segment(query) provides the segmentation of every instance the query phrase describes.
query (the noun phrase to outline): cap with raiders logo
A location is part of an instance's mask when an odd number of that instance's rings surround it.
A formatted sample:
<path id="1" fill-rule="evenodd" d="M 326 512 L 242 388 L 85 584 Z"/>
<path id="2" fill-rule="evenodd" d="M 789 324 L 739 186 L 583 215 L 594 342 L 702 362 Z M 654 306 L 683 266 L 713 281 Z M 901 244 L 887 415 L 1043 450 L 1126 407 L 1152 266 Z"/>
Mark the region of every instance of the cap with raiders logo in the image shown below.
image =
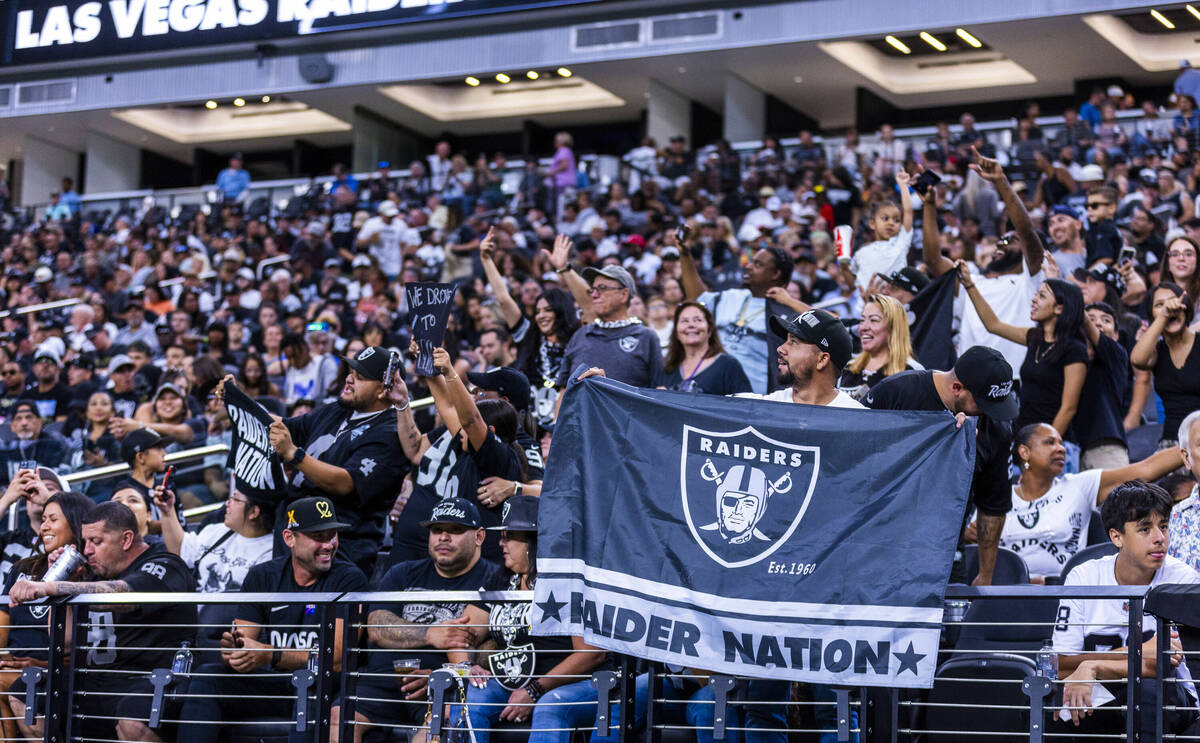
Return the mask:
<path id="1" fill-rule="evenodd" d="M 310 497 L 297 500 L 286 507 L 286 520 L 285 529 L 302 532 L 313 532 L 348 528 L 349 524 L 338 521 L 331 501 L 323 497 Z"/>
<path id="2" fill-rule="evenodd" d="M 814 309 L 790 319 L 783 315 L 773 315 L 770 319 L 770 329 L 777 335 L 785 339 L 790 335 L 797 337 L 803 342 L 815 345 L 822 350 L 829 353 L 835 368 L 840 371 L 850 360 L 853 350 L 853 344 L 846 326 L 836 317 L 826 311 Z"/>
<path id="3" fill-rule="evenodd" d="M 421 522 L 420 525 L 427 528 L 436 524 L 452 524 L 465 526 L 472 529 L 477 529 L 481 527 L 481 522 L 478 510 L 472 502 L 462 498 L 452 498 L 439 501 L 432 509 L 429 519 Z"/>
<path id="4" fill-rule="evenodd" d="M 398 355 L 388 349 L 378 346 L 373 346 L 362 349 L 356 357 L 345 359 L 350 367 L 362 377 L 388 384 L 398 361 Z"/>
<path id="5" fill-rule="evenodd" d="M 1019 402 L 1014 387 L 1012 367 L 998 350 L 982 346 L 973 346 L 960 355 L 953 369 L 956 377 L 972 395 L 976 404 L 982 413 L 995 420 L 1008 421 L 1016 417 L 1019 410 Z"/>
<path id="6" fill-rule="evenodd" d="M 523 531 L 534 532 L 538 531 L 538 510 L 540 498 L 535 496 L 523 495 L 518 495 L 508 498 L 504 503 L 502 511 L 502 523 L 498 526 L 486 527 L 490 530 Z"/>
<path id="7" fill-rule="evenodd" d="M 1119 294 L 1124 294 L 1126 283 L 1121 273 L 1114 267 L 1100 263 L 1090 269 L 1082 268 L 1076 268 L 1072 274 L 1077 281 L 1085 283 L 1090 278 L 1113 287 Z"/>
<path id="8" fill-rule="evenodd" d="M 929 285 L 930 280 L 924 273 L 913 267 L 907 266 L 882 278 L 887 282 L 911 293 L 916 294 Z"/>

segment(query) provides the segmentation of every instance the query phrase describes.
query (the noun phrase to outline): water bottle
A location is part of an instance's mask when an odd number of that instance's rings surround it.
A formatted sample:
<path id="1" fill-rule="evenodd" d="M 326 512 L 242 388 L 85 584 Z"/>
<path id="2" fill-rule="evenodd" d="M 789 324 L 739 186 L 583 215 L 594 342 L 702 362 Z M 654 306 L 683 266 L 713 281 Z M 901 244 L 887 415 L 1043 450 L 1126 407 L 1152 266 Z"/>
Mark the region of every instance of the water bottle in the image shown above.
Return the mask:
<path id="1" fill-rule="evenodd" d="M 1039 675 L 1052 681 L 1058 678 L 1058 661 L 1057 654 L 1049 643 L 1046 643 L 1038 653 L 1036 659 Z"/>
<path id="2" fill-rule="evenodd" d="M 309 651 L 307 667 L 314 677 L 318 675 L 319 667 L 319 659 L 318 650 L 315 648 Z"/>
<path id="3" fill-rule="evenodd" d="M 171 667 L 171 671 L 177 678 L 189 675 L 193 664 L 193 655 L 190 642 L 184 641 L 179 649 L 174 655 Z"/>
<path id="4" fill-rule="evenodd" d="M 42 579 L 44 582 L 65 581 L 85 562 L 84 558 L 73 545 L 67 545 L 63 549 L 59 557 L 47 570 Z"/>

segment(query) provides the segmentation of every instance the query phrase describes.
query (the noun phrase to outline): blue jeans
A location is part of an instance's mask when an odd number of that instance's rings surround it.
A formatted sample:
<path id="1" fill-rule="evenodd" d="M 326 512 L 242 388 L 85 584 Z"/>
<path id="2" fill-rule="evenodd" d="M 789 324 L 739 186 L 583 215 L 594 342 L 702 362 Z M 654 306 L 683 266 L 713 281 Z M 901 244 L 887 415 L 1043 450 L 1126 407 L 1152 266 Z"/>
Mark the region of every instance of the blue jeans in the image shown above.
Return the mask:
<path id="1" fill-rule="evenodd" d="M 745 706 L 745 743 L 788 743 L 788 734 L 782 731 L 787 728 L 786 710 L 790 695 L 790 683 L 786 681 L 751 679 L 747 685 L 746 702 L 771 702 L 771 704 L 751 704 Z"/>
<path id="2" fill-rule="evenodd" d="M 819 704 L 813 708 L 816 727 L 824 732 L 820 733 L 819 743 L 837 743 L 837 717 L 836 696 L 832 687 L 822 684 L 811 684 L 813 700 Z M 852 731 L 858 724 L 858 718 L 857 711 L 852 708 L 849 715 L 848 726 Z M 850 743 L 858 743 L 860 734 L 850 731 L 849 738 Z"/>
<path id="3" fill-rule="evenodd" d="M 661 719 L 672 725 L 685 725 L 695 728 L 697 743 L 714 743 L 712 731 L 715 707 L 713 703 L 715 696 L 711 686 L 705 685 L 691 693 L 666 678 L 662 687 L 663 699 L 671 700 L 660 706 Z M 642 729 L 646 723 L 649 697 L 649 674 L 642 674 L 636 679 L 635 694 L 635 728 Z M 612 726 L 609 736 L 602 737 L 597 730 L 592 736 L 592 743 L 615 743 L 620 722 L 619 704 L 614 701 L 611 705 Z M 726 728 L 739 727 L 737 713 L 732 704 L 727 707 Z M 730 729 L 726 732 L 725 743 L 741 743 L 741 732 Z"/>
<path id="4" fill-rule="evenodd" d="M 529 743 L 568 743 L 573 728 L 593 726 L 595 720 L 597 693 L 588 679 L 549 690 L 534 707 L 531 721 Z M 494 679 L 489 679 L 486 688 L 468 687 L 467 696 L 468 719 L 475 735 L 476 743 L 488 743 L 491 728 L 495 727 L 501 712 L 507 704 L 512 692 L 504 688 Z M 463 727 L 461 709 L 454 709 L 450 716 L 456 727 Z"/>

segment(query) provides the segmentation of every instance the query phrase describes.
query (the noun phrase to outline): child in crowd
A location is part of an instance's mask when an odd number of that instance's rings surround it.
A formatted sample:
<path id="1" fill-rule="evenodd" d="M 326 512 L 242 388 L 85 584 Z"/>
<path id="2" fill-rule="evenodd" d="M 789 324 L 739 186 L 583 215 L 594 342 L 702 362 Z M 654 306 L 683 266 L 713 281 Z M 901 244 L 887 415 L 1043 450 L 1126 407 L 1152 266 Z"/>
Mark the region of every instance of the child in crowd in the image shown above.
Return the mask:
<path id="1" fill-rule="evenodd" d="M 878 204 L 871 213 L 868 224 L 873 236 L 873 241 L 859 248 L 852 257 L 849 270 L 854 274 L 856 284 L 864 293 L 875 275 L 889 276 L 907 265 L 907 255 L 912 242 L 913 212 L 911 197 L 909 190 L 910 175 L 901 169 L 896 175 L 896 182 L 900 192 L 900 206 L 890 200 Z"/>

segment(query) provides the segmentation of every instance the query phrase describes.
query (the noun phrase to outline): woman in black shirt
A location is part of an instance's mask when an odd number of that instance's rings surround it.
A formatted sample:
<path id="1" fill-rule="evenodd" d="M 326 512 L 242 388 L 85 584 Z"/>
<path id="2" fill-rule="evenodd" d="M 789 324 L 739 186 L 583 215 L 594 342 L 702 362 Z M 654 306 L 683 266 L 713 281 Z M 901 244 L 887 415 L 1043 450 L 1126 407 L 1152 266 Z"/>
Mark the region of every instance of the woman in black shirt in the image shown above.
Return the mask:
<path id="1" fill-rule="evenodd" d="M 959 261 L 960 280 L 988 331 L 1027 348 L 1026 356 L 1021 368 L 1020 411 L 1013 427 L 1018 430 L 1031 423 L 1050 423 L 1064 438 L 1077 411 L 1081 391 L 1086 376 L 1088 359 L 1086 342 L 1083 333 L 1083 300 L 1081 290 L 1073 284 L 1059 279 L 1048 279 L 1040 287 L 1031 304 L 1030 318 L 1037 324 L 1032 328 L 1022 328 L 1002 322 L 975 288 L 972 277 L 963 261 Z"/>
<path id="2" fill-rule="evenodd" d="M 1136 368 L 1153 371 L 1155 389 L 1162 400 L 1165 413 L 1165 420 L 1158 448 L 1174 447 L 1178 443 L 1174 438 L 1184 417 L 1193 410 L 1200 409 L 1200 344 L 1196 344 L 1196 333 L 1188 327 L 1193 319 L 1194 309 L 1191 299 L 1179 285 L 1164 282 L 1159 284 L 1147 297 L 1146 303 L 1153 320 L 1136 344 L 1131 354 L 1131 361 Z"/>
<path id="3" fill-rule="evenodd" d="M 715 328 L 715 320 L 706 306 L 693 301 L 680 303 L 675 312 L 673 329 L 664 365 L 667 385 L 670 389 L 726 396 L 751 391 L 751 385 L 740 363 L 725 352 Z"/>
<path id="4" fill-rule="evenodd" d="M 888 376 L 908 370 L 925 368 L 914 360 L 907 316 L 904 306 L 894 298 L 880 294 L 875 294 L 867 297 L 858 331 L 863 351 L 849 362 L 840 377 L 838 387 L 857 400 L 862 400 L 871 388 Z"/>

